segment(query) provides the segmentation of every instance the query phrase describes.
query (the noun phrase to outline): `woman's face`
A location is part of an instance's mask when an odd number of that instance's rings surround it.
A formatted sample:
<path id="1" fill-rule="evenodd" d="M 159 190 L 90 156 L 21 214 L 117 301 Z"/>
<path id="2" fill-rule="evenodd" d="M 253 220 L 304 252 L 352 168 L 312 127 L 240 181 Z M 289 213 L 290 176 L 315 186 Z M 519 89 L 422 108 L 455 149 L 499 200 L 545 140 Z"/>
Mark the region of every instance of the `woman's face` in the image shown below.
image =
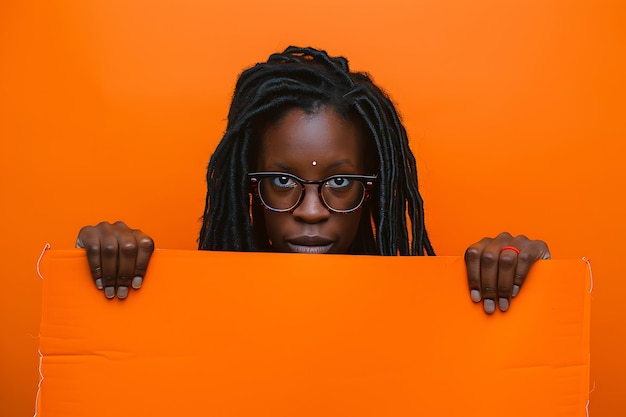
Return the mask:
<path id="1" fill-rule="evenodd" d="M 355 124 L 338 115 L 333 108 L 323 107 L 312 113 L 308 113 L 298 108 L 291 109 L 276 123 L 270 126 L 263 135 L 257 161 L 257 171 L 263 172 L 270 171 L 289 173 L 306 180 L 321 180 L 333 175 L 357 174 L 362 175 L 373 174 L 365 171 L 365 159 L 363 153 L 363 138 Z M 321 201 L 318 192 L 318 185 L 310 184 L 305 186 L 305 194 L 300 204 L 292 212 L 276 212 L 264 209 L 265 222 L 271 245 L 279 252 L 320 253 L 347 253 L 357 231 L 362 210 L 358 209 L 349 213 L 335 213 L 328 210 Z"/>

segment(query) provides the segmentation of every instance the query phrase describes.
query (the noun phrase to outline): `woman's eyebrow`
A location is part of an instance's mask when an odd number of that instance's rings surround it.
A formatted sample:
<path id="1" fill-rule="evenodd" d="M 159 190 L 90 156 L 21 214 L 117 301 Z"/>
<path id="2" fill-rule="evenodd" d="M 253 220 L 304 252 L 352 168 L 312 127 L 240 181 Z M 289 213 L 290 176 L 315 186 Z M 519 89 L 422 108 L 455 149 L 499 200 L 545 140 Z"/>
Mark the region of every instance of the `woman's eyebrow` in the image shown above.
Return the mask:
<path id="1" fill-rule="evenodd" d="M 330 170 L 346 165 L 352 167 L 355 165 L 348 159 L 342 159 L 332 163 L 322 168 L 325 170 Z M 281 162 L 273 161 L 272 165 L 283 170 L 287 172 L 293 172 L 293 168 L 286 164 Z M 314 162 L 312 159 L 310 163 Z"/>
<path id="2" fill-rule="evenodd" d="M 328 170 L 333 169 L 344 165 L 348 165 L 352 166 L 353 164 L 350 160 L 346 159 L 344 159 L 332 163 L 325 168 Z"/>
<path id="3" fill-rule="evenodd" d="M 278 162 L 273 162 L 273 165 L 278 167 L 288 172 L 291 172 L 291 167 L 285 164 Z"/>

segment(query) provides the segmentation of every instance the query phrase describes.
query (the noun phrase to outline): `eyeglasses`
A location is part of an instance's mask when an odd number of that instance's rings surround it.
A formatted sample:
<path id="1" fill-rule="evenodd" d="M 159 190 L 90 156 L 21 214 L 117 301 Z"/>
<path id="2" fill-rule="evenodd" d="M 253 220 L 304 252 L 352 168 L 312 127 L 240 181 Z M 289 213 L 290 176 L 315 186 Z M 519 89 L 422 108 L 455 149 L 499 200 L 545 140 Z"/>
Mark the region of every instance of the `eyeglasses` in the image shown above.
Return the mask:
<path id="1" fill-rule="evenodd" d="M 373 175 L 354 175 L 350 174 L 340 175 L 334 175 L 321 180 L 313 181 L 305 180 L 291 174 L 280 172 L 255 172 L 248 174 L 253 185 L 255 194 L 259 197 L 262 203 L 267 209 L 277 212 L 291 212 L 297 208 L 304 198 L 305 192 L 305 185 L 310 184 L 318 185 L 318 194 L 323 204 L 329 211 L 337 213 L 349 213 L 359 208 L 369 197 L 369 192 L 377 176 Z"/>

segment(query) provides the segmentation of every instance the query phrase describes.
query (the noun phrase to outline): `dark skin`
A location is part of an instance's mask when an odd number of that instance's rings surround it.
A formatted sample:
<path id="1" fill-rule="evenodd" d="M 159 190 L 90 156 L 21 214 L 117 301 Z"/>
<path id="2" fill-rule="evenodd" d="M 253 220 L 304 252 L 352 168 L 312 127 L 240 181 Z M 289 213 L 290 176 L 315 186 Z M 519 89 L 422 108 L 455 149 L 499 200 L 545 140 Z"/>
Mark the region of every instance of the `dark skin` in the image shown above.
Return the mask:
<path id="1" fill-rule="evenodd" d="M 320 180 L 332 175 L 353 174 L 374 174 L 367 171 L 364 152 L 364 140 L 360 131 L 350 122 L 337 115 L 333 109 L 323 108 L 312 114 L 308 114 L 298 108 L 288 112 L 276 123 L 268 128 L 264 134 L 257 160 L 257 171 L 276 171 L 292 173 L 302 178 Z M 350 213 L 331 213 L 321 202 L 317 192 L 317 186 L 309 185 L 302 201 L 291 213 L 276 213 L 269 210 L 264 210 L 266 230 L 273 248 L 279 252 L 324 253 L 345 253 L 349 250 L 360 222 L 361 210 L 356 210 Z"/>
<path id="2" fill-rule="evenodd" d="M 491 315 L 497 307 L 502 311 L 508 311 L 511 299 L 518 295 L 532 265 L 537 260 L 550 259 L 550 253 L 547 244 L 540 240 L 531 240 L 522 235 L 516 236 L 504 232 L 493 238 L 484 238 L 468 247 L 465 253 L 465 258 L 470 296 L 474 302 L 483 302 L 484 311 Z M 511 246 L 517 248 L 519 252 L 509 249 L 502 249 Z"/>
<path id="3" fill-rule="evenodd" d="M 310 115 L 298 109 L 289 110 L 282 119 L 268 129 L 264 136 L 258 163 L 261 170 L 275 171 L 284 169 L 309 180 L 318 180 L 335 174 L 365 174 L 364 156 L 360 150 L 363 139 L 351 122 L 342 118 L 331 108 L 322 108 Z M 492 314 L 497 309 L 508 311 L 511 301 L 519 292 L 533 263 L 538 260 L 550 258 L 549 249 L 543 241 L 529 239 L 523 235 L 513 236 L 505 232 L 494 238 L 484 238 L 468 247 L 465 256 L 470 297 L 475 302 L 482 302 L 485 313 Z M 80 230 L 76 245 L 85 248 L 94 284 L 109 298 L 125 299 L 131 289 L 140 289 L 155 245 L 150 236 L 119 221 L 114 224 L 103 222 L 95 226 L 86 226 Z M 331 213 L 324 207 L 312 186 L 308 186 L 312 191 L 305 194 L 303 202 L 292 213 L 269 213 L 266 221 L 270 238 L 276 240 L 274 247 L 279 252 L 318 252 L 322 250 L 337 253 L 344 253 L 349 247 L 361 211 L 349 214 Z M 306 236 L 312 240 L 310 250 L 299 240 L 292 242 L 293 236 Z M 350 235 L 349 241 L 343 241 Z"/>
<path id="4" fill-rule="evenodd" d="M 141 288 L 149 262 L 155 246 L 153 239 L 139 230 L 129 228 L 125 223 L 120 221 L 113 223 L 102 222 L 95 226 L 86 226 L 81 229 L 76 243 L 77 247 L 86 249 L 86 253 L 92 277 L 97 288 L 104 291 L 105 296 L 110 299 L 117 297 L 124 300 L 127 296 L 130 288 L 137 289 Z"/>

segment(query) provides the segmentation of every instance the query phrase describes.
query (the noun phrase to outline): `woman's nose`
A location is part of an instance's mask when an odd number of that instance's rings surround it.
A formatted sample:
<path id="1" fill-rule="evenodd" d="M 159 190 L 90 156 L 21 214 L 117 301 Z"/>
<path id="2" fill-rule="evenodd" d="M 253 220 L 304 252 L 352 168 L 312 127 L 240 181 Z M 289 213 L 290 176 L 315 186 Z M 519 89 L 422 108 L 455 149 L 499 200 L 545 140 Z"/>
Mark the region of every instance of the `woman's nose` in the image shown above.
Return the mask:
<path id="1" fill-rule="evenodd" d="M 313 184 L 307 184 L 305 188 L 303 199 L 293 212 L 293 215 L 297 218 L 308 223 L 316 223 L 328 219 L 331 213 L 325 206 L 321 200 L 318 191 L 318 187 Z"/>

